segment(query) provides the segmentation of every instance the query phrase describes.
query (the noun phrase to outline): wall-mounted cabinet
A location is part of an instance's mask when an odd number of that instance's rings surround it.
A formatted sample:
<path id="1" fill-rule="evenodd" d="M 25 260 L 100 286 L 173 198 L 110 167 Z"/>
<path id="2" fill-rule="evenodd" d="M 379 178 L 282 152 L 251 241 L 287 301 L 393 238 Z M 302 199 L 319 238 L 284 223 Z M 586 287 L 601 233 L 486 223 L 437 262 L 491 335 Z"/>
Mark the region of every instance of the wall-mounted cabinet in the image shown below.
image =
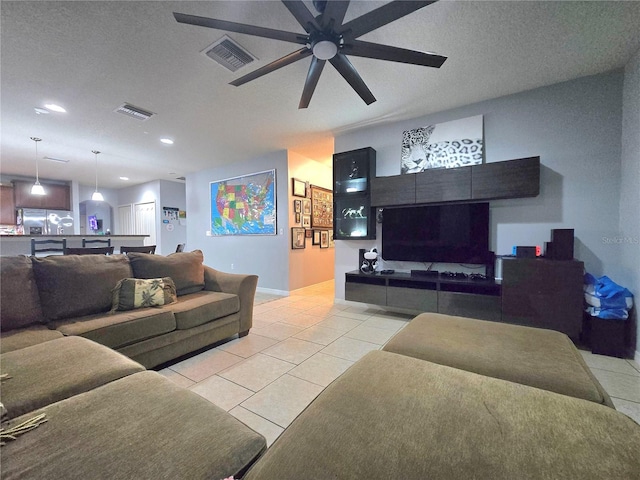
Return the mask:
<path id="1" fill-rule="evenodd" d="M 450 202 L 457 202 L 525 197 L 534 197 L 539 194 L 540 174 L 540 157 L 529 157 L 509 161 L 488 163 L 480 165 L 447 169 L 433 169 L 418 173 L 374 178 L 371 183 L 372 188 L 371 192 L 372 206 L 379 207 Z"/>
<path id="2" fill-rule="evenodd" d="M 372 179 L 375 175 L 376 151 L 369 147 L 333 155 L 334 211 L 333 225 L 334 238 L 338 240 L 359 239 L 375 239 L 375 214 L 371 204 L 370 192 Z"/>
<path id="3" fill-rule="evenodd" d="M 15 205 L 16 208 L 33 208 L 57 210 L 71 210 L 71 200 L 70 187 L 67 185 L 42 183 L 46 194 L 42 196 L 38 195 L 31 195 L 32 182 L 14 181 L 13 185 Z"/>
<path id="4" fill-rule="evenodd" d="M 13 188 L 9 186 L 2 185 L 0 188 L 0 224 L 5 225 L 15 225 L 16 221 L 16 213 L 15 209 Z"/>

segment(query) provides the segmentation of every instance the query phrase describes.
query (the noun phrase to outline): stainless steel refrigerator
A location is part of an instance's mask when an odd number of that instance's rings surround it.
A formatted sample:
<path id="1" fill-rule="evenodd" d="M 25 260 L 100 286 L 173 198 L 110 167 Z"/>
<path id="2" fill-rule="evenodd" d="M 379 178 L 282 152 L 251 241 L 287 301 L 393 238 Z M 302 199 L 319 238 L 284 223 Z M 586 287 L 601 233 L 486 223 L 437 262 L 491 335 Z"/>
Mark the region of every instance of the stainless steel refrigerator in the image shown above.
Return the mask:
<path id="1" fill-rule="evenodd" d="M 24 235 L 55 235 L 74 234 L 73 226 L 74 222 L 72 212 L 68 211 L 22 208 L 17 210 L 17 224 L 24 226 Z"/>

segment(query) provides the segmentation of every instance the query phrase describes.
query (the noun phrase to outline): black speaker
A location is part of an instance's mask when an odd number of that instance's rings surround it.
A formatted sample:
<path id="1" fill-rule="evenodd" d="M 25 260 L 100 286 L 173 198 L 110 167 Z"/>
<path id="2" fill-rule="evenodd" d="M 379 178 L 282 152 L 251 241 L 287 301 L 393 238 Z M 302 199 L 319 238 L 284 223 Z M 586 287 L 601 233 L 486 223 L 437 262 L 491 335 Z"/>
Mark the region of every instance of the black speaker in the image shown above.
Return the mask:
<path id="1" fill-rule="evenodd" d="M 487 279 L 494 280 L 495 278 L 495 263 L 496 259 L 495 254 L 494 252 L 489 252 L 489 254 L 486 265 L 485 275 Z"/>
<path id="2" fill-rule="evenodd" d="M 552 259 L 559 260 L 573 260 L 574 256 L 574 229 L 552 229 L 551 232 L 552 252 Z"/>
<path id="3" fill-rule="evenodd" d="M 364 254 L 367 250 L 365 249 L 359 249 L 359 257 L 358 270 L 362 270 L 361 269 L 365 263 Z"/>

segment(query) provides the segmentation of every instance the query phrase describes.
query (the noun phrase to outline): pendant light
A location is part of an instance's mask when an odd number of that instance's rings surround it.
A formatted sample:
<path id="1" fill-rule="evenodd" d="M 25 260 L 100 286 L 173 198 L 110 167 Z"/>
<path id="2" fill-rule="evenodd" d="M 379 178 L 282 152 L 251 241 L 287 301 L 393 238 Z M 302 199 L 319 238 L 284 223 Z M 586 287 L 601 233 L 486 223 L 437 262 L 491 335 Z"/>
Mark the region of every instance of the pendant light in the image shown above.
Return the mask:
<path id="1" fill-rule="evenodd" d="M 93 152 L 95 156 L 96 170 L 96 187 L 94 192 L 91 197 L 92 201 L 104 201 L 104 197 L 103 196 L 98 190 L 98 161 L 97 159 L 100 152 L 96 150 L 92 150 L 92 154 Z"/>
<path id="2" fill-rule="evenodd" d="M 34 195 L 46 195 L 45 191 L 43 187 L 40 183 L 39 180 L 38 159 L 38 155 L 37 146 L 41 139 L 36 137 L 30 137 L 35 143 L 35 148 L 36 152 L 35 156 L 36 166 L 36 180 L 34 184 L 31 188 L 30 194 Z"/>

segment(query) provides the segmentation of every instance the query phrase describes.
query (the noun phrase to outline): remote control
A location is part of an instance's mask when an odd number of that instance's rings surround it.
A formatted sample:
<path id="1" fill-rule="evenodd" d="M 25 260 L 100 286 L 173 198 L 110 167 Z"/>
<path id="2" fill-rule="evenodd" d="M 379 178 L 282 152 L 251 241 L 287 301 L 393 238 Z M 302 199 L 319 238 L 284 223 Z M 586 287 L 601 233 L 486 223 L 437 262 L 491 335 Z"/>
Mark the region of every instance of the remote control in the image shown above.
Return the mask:
<path id="1" fill-rule="evenodd" d="M 395 273 L 395 270 L 391 269 L 387 269 L 385 270 L 381 270 L 380 273 L 383 274 L 391 274 Z"/>

